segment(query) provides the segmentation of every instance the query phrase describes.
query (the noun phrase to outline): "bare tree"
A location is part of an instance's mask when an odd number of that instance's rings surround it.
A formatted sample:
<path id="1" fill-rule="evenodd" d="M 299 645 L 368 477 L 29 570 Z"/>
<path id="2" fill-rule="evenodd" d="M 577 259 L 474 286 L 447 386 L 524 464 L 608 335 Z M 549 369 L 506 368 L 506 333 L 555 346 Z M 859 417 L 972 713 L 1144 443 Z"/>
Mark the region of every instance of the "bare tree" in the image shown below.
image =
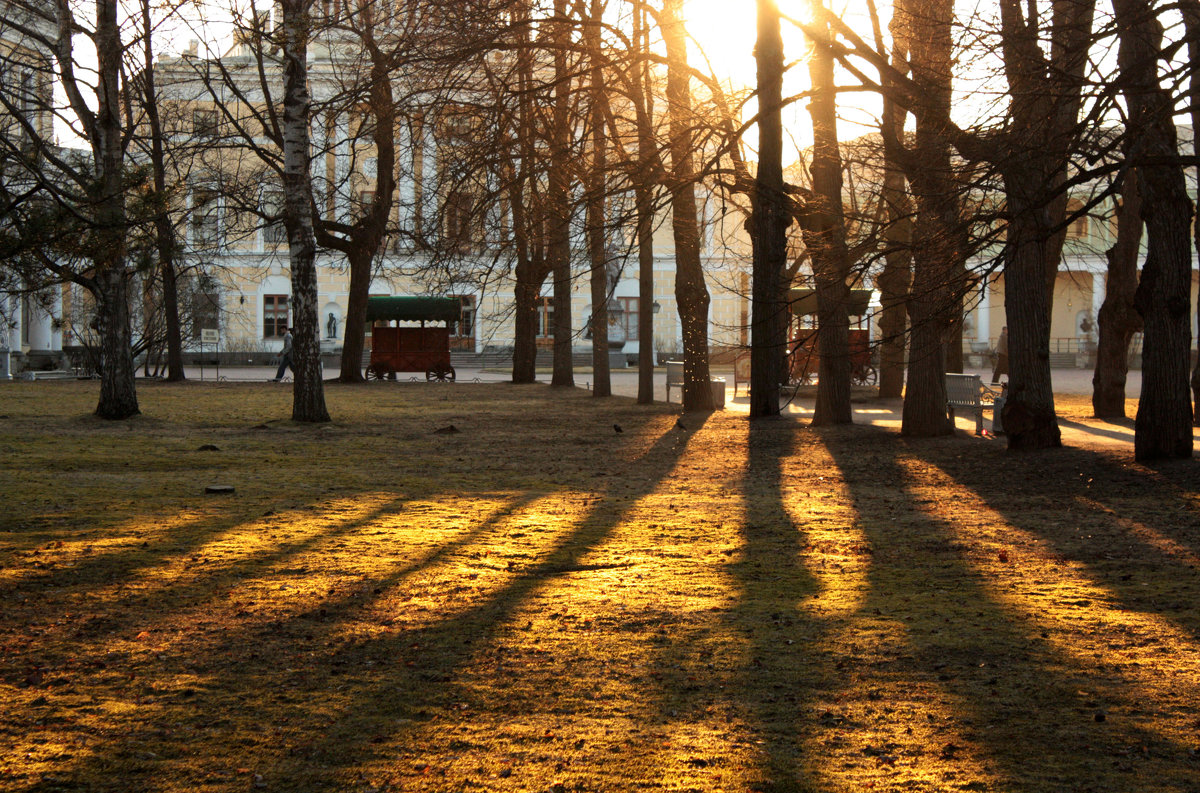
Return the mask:
<path id="1" fill-rule="evenodd" d="M 790 221 L 782 167 L 783 140 L 781 115 L 784 56 L 779 9 L 774 0 L 759 0 L 757 4 L 758 37 L 756 46 L 759 142 L 759 163 L 752 195 L 752 227 L 753 271 L 751 333 L 751 418 L 775 416 L 780 414 L 781 347 L 786 344 L 786 303 L 781 299 L 784 294 L 783 274 L 787 263 L 786 231 Z"/>
<path id="2" fill-rule="evenodd" d="M 1138 261 L 1140 253 L 1143 224 L 1141 213 L 1142 198 L 1138 183 L 1137 168 L 1129 168 L 1121 182 L 1121 199 L 1117 209 L 1117 236 L 1113 246 L 1106 251 L 1108 265 L 1105 297 L 1098 314 L 1098 347 L 1093 382 L 1093 411 L 1097 418 L 1124 418 L 1130 342 L 1134 333 L 1141 330 L 1142 322 L 1133 302 L 1138 282 Z"/>
<path id="3" fill-rule="evenodd" d="M 282 137 L 284 222 L 287 229 L 293 305 L 295 377 L 293 391 L 292 420 L 306 422 L 325 422 L 330 420 L 325 404 L 320 364 L 319 327 L 317 308 L 316 244 L 313 226 L 313 207 L 310 140 L 311 100 L 308 89 L 307 54 L 311 36 L 311 0 L 279 0 L 282 13 L 280 32 L 281 56 L 283 60 Z"/>
<path id="4" fill-rule="evenodd" d="M 668 61 L 667 86 L 667 109 L 670 126 L 671 172 L 670 176 L 672 227 L 675 245 L 676 273 L 675 291 L 682 330 L 684 358 L 683 406 L 686 411 L 712 410 L 714 404 L 708 358 L 708 313 L 710 300 L 700 259 L 700 241 L 695 190 L 696 174 L 694 166 L 695 146 L 693 135 L 692 104 L 690 73 L 687 68 L 686 37 L 682 14 L 682 0 L 665 0 L 660 23 Z"/>
<path id="5" fill-rule="evenodd" d="M 1114 0 L 1114 10 L 1118 28 L 1120 85 L 1128 104 L 1130 126 L 1137 134 L 1126 134 L 1126 163 L 1139 169 L 1139 187 L 1144 198 L 1141 211 L 1145 223 L 1148 249 L 1134 303 L 1144 322 L 1142 391 L 1135 423 L 1135 457 L 1139 460 L 1192 457 L 1193 446 L 1189 388 L 1191 247 L 1188 232 L 1194 209 L 1187 193 L 1183 168 L 1178 159 L 1173 97 L 1159 82 L 1158 63 L 1162 55 L 1163 28 L 1152 5 L 1144 0 Z"/>

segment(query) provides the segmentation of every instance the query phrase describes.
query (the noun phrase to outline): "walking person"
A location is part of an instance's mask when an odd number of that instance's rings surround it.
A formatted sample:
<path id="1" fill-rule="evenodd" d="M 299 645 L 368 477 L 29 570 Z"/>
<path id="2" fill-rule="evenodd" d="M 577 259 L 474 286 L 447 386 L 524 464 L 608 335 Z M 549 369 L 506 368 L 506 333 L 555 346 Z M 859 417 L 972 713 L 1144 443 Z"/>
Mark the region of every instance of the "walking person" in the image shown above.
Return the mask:
<path id="1" fill-rule="evenodd" d="M 294 376 L 294 369 L 292 361 L 293 337 L 290 328 L 284 326 L 283 345 L 280 355 L 280 362 L 275 376 L 271 382 L 280 382 L 285 374 L 285 370 L 291 370 Z"/>
<path id="2" fill-rule="evenodd" d="M 991 381 L 993 383 L 1000 383 L 1000 375 L 1008 375 L 1009 371 L 1009 360 L 1008 335 L 1007 326 L 1003 327 L 996 346 L 996 361 Z"/>

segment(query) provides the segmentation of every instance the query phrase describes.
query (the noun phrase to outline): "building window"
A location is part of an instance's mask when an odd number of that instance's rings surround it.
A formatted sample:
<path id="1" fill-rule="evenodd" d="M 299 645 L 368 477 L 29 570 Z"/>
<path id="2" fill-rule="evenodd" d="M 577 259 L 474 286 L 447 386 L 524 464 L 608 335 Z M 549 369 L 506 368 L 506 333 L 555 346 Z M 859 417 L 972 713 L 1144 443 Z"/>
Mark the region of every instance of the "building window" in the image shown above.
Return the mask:
<path id="1" fill-rule="evenodd" d="M 208 275 L 202 275 L 188 284 L 185 294 L 187 302 L 187 309 L 191 317 L 192 334 L 194 338 L 199 338 L 203 329 L 219 329 L 220 295 L 216 285 Z"/>
<path id="2" fill-rule="evenodd" d="M 460 303 L 460 317 L 459 321 L 451 325 L 451 335 L 462 339 L 473 338 L 475 329 L 475 297 L 470 295 L 457 296 Z"/>
<path id="3" fill-rule="evenodd" d="M 263 238 L 264 246 L 271 246 L 287 242 L 286 227 L 282 219 L 284 207 L 284 198 L 281 191 L 274 190 L 263 193 L 261 210 L 263 218 Z"/>
<path id="4" fill-rule="evenodd" d="M 265 295 L 263 309 L 263 339 L 278 338 L 284 336 L 284 330 L 287 326 L 288 314 L 288 295 Z"/>
<path id="5" fill-rule="evenodd" d="M 219 125 L 218 113 L 216 109 L 206 108 L 197 108 L 192 110 L 192 124 L 194 136 L 198 138 L 213 138 L 217 136 Z"/>
<path id="6" fill-rule="evenodd" d="M 219 240 L 219 199 L 216 191 L 209 189 L 201 189 L 193 191 L 193 200 L 191 220 L 193 247 L 202 248 L 215 246 Z"/>
<path id="7" fill-rule="evenodd" d="M 444 236 L 443 241 L 447 249 L 462 253 L 472 252 L 482 240 L 482 225 L 475 216 L 476 203 L 470 194 L 456 191 L 448 196 L 444 208 Z"/>
<path id="8" fill-rule="evenodd" d="M 378 157 L 367 157 L 362 160 L 362 172 L 363 176 L 369 179 L 378 179 Z"/>
<path id="9" fill-rule="evenodd" d="M 1083 240 L 1087 238 L 1088 232 L 1088 217 L 1084 210 L 1083 202 L 1073 199 L 1068 202 L 1066 211 L 1068 218 L 1071 218 L 1067 230 L 1067 239 L 1076 240 Z"/>
<path id="10" fill-rule="evenodd" d="M 549 338 L 553 336 L 554 330 L 553 326 L 554 316 L 553 297 L 541 297 L 535 307 L 537 322 L 537 338 Z"/>
<path id="11" fill-rule="evenodd" d="M 625 334 L 625 340 L 631 342 L 639 340 L 639 312 L 640 300 L 636 297 L 616 297 L 613 301 L 623 309 L 621 321 Z"/>

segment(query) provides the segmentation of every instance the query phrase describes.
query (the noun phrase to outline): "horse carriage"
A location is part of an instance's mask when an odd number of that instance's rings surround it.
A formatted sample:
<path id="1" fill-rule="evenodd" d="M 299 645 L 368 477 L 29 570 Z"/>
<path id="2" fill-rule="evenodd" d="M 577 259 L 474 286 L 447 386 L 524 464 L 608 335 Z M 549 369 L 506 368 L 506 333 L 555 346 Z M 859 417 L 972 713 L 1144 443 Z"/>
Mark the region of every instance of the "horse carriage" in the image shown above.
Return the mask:
<path id="1" fill-rule="evenodd" d="M 788 380 L 792 383 L 808 383 L 818 374 L 820 353 L 818 346 L 818 331 L 816 326 L 817 298 L 814 289 L 791 289 L 789 311 Z M 868 386 L 877 384 L 878 378 L 868 327 L 864 327 L 871 295 L 871 290 L 851 289 L 846 309 L 848 317 L 857 319 L 849 330 L 848 349 L 851 366 L 851 380 L 853 385 Z"/>
<path id="2" fill-rule="evenodd" d="M 458 298 L 414 297 L 368 297 L 366 318 L 369 325 L 370 341 L 370 357 L 366 372 L 369 379 L 396 379 L 397 372 L 424 372 L 427 380 L 454 381 L 455 371 L 450 358 L 450 327 L 461 319 L 461 304 Z M 402 322 L 420 322 L 419 326 L 401 326 Z M 443 327 L 425 325 L 434 322 L 445 322 Z"/>

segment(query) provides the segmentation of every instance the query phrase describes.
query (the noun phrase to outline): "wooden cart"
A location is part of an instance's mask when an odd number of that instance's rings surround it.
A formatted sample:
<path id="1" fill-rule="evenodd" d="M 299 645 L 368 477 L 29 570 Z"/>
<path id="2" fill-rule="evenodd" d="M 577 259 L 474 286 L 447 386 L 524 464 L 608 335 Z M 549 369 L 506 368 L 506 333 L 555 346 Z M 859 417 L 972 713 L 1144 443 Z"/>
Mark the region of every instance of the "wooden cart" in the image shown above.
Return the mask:
<path id="1" fill-rule="evenodd" d="M 450 325 L 459 321 L 461 314 L 460 301 L 456 298 L 420 297 L 372 297 L 368 299 L 367 314 L 370 336 L 370 356 L 367 372 L 368 379 L 396 379 L 397 372 L 424 372 L 427 380 L 450 381 L 455 380 L 455 371 L 450 360 Z M 426 322 L 445 322 L 443 327 L 427 327 Z M 420 322 L 419 326 L 400 326 L 401 322 Z"/>
<path id="2" fill-rule="evenodd" d="M 789 327 L 788 378 L 791 383 L 808 383 L 818 374 L 820 354 L 817 343 L 817 329 L 803 319 L 817 314 L 817 298 L 814 290 L 791 289 L 789 308 L 790 322 Z M 851 379 L 853 385 L 875 385 L 878 377 L 874 361 L 869 329 L 862 327 L 862 319 L 867 313 L 871 294 L 870 290 L 851 290 L 848 304 L 846 308 L 849 317 L 860 317 L 858 329 L 853 327 L 849 330 L 848 350 L 851 364 Z"/>

